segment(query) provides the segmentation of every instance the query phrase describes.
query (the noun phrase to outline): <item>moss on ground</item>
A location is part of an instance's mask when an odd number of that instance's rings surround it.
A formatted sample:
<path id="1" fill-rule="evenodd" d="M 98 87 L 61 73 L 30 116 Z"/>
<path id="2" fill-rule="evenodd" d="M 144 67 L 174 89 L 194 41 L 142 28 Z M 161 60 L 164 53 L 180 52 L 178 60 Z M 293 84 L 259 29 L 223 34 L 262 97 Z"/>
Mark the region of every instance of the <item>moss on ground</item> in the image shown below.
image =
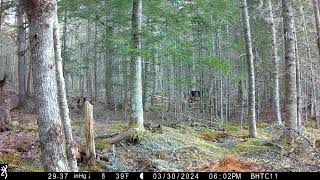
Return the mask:
<path id="1" fill-rule="evenodd" d="M 7 153 L 3 154 L 0 154 L 0 162 L 4 163 L 9 164 L 9 171 L 14 171 L 12 172 L 21 171 L 38 172 L 42 172 L 44 171 L 42 166 L 39 162 L 38 164 L 34 163 L 33 162 L 32 160 L 28 159 L 23 159 L 20 154 L 14 153 Z"/>
<path id="2" fill-rule="evenodd" d="M 108 139 L 98 139 L 97 141 L 96 139 L 95 146 L 97 150 L 101 150 L 101 151 L 105 149 L 110 148 L 111 145 Z"/>

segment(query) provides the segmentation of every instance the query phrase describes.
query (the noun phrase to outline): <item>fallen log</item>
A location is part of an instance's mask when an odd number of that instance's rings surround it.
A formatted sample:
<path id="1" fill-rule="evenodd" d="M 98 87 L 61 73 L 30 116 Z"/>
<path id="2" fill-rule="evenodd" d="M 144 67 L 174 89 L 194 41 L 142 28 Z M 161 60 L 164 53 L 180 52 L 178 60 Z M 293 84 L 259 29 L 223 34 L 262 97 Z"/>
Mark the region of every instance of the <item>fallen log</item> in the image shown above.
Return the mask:
<path id="1" fill-rule="evenodd" d="M 12 148 L 10 148 L 0 147 L 0 153 L 18 153 L 18 151 L 16 149 Z"/>
<path id="2" fill-rule="evenodd" d="M 107 134 L 96 136 L 95 139 L 102 139 L 107 138 L 111 138 L 119 134 L 120 133 L 110 133 L 112 134 Z"/>
<path id="3" fill-rule="evenodd" d="M 112 144 L 116 144 L 123 140 L 131 138 L 135 138 L 134 139 L 137 137 L 133 137 L 137 134 L 137 130 L 133 128 L 131 128 L 121 134 L 118 135 L 111 139 L 110 138 L 110 143 Z"/>

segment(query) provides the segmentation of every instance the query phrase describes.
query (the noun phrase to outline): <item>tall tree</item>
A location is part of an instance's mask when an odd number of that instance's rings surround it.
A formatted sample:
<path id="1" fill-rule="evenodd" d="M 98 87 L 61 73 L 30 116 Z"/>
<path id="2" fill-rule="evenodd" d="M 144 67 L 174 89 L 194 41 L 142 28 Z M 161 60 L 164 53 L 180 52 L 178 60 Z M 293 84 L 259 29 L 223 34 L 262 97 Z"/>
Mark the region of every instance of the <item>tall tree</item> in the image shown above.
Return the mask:
<path id="1" fill-rule="evenodd" d="M 57 96 L 57 85 L 55 67 L 55 62 L 53 38 L 53 27 L 56 15 L 56 0 L 32 0 L 34 1 L 24 0 L 24 5 L 30 22 L 30 37 L 31 55 L 33 63 L 33 67 L 34 89 L 37 94 L 36 98 L 37 106 L 37 119 L 40 142 L 42 163 L 45 171 L 69 171 L 65 145 L 65 140 L 59 110 L 59 106 Z"/>
<path id="2" fill-rule="evenodd" d="M 320 2 L 317 2 L 320 0 L 313 0 L 312 3 L 313 1 L 313 5 L 315 17 L 316 27 L 317 36 L 316 40 L 317 38 L 318 51 L 319 57 L 320 55 L 320 13 L 319 4 Z"/>
<path id="3" fill-rule="evenodd" d="M 142 89 L 142 73 L 141 46 L 141 32 L 142 10 L 142 0 L 133 0 L 132 19 L 132 48 L 136 51 L 134 51 L 131 59 L 132 83 L 132 91 L 131 89 L 132 95 L 131 94 L 132 103 L 132 107 L 131 120 L 129 126 L 133 127 L 140 131 L 144 129 L 143 123 L 144 119 L 143 114 Z"/>
<path id="4" fill-rule="evenodd" d="M 66 141 L 66 148 L 67 156 L 69 164 L 71 171 L 76 172 L 78 171 L 78 169 L 76 157 L 76 151 L 74 141 L 73 142 L 72 129 L 69 114 L 69 109 L 66 96 L 66 92 L 65 79 L 63 73 L 63 65 L 61 53 L 60 36 L 59 29 L 59 25 L 57 13 L 53 14 L 55 16 L 53 28 L 53 34 L 54 50 L 55 58 L 56 72 L 58 91 L 58 99 L 60 111 L 60 114 L 62 119 L 62 123 L 64 128 L 64 132 Z M 56 9 L 57 11 L 57 6 Z"/>
<path id="5" fill-rule="evenodd" d="M 279 78 L 279 62 L 277 44 L 277 37 L 275 24 L 271 0 L 268 0 L 269 14 L 269 22 L 271 27 L 272 39 L 272 57 L 274 65 L 274 70 L 273 74 L 274 86 L 273 92 L 274 90 L 274 106 L 277 124 L 279 125 L 282 123 L 281 120 L 281 109 L 280 105 Z"/>
<path id="6" fill-rule="evenodd" d="M 250 26 L 250 21 L 247 2 L 246 0 L 243 0 L 243 18 L 245 37 L 246 46 L 247 60 L 248 69 L 249 81 L 249 124 L 250 136 L 255 138 L 257 136 L 256 125 L 255 101 L 255 79 L 254 62 L 254 58 L 252 48 L 252 42 Z"/>
<path id="7" fill-rule="evenodd" d="M 26 39 L 26 30 L 24 25 L 25 23 L 24 9 L 23 8 L 22 1 L 19 1 L 19 3 L 17 7 L 17 16 L 18 36 L 18 67 L 19 87 L 19 104 L 22 105 L 24 104 L 26 96 L 26 89 L 25 70 L 25 59 Z"/>
<path id="8" fill-rule="evenodd" d="M 297 130 L 297 96 L 296 71 L 295 48 L 295 38 L 293 13 L 292 8 L 292 4 L 291 6 L 292 1 L 288 0 L 282 0 L 283 22 L 284 27 L 285 49 L 285 83 L 286 87 L 285 94 L 285 121 L 286 119 L 285 125 L 289 128 L 293 130 Z M 290 142 L 292 137 L 290 135 Z"/>

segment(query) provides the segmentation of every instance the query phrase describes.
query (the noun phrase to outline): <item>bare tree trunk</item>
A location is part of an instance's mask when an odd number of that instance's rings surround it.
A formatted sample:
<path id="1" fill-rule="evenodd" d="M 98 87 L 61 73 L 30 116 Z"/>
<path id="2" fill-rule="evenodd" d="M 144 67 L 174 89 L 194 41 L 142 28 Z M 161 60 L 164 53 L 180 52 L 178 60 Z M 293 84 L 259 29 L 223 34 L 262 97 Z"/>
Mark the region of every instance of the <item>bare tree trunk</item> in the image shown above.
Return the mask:
<path id="1" fill-rule="evenodd" d="M 296 78 L 297 96 L 297 128 L 300 132 L 301 116 L 301 86 L 300 79 L 301 81 L 300 72 L 300 60 L 298 48 L 298 40 L 297 35 L 298 34 L 294 33 L 295 46 L 295 50 L 296 68 Z M 295 24 L 294 25 L 294 32 L 297 32 Z"/>
<path id="2" fill-rule="evenodd" d="M 38 1 L 30 1 L 24 0 L 25 8 L 30 20 L 30 38 L 31 54 L 33 62 L 33 68 L 34 88 L 37 93 L 36 99 L 37 105 L 37 119 L 40 142 L 42 163 L 45 171 L 56 172 L 61 172 L 69 171 L 67 158 L 66 154 L 65 139 L 59 111 L 59 106 L 57 98 L 57 83 L 56 79 L 53 37 L 53 26 L 55 18 L 56 8 L 56 0 Z"/>
<path id="3" fill-rule="evenodd" d="M 240 112 L 240 125 L 241 129 L 243 128 L 244 112 L 245 99 L 244 98 L 244 85 L 243 80 L 240 80 L 239 83 L 239 96 L 241 109 Z"/>
<path id="4" fill-rule="evenodd" d="M 135 52 L 132 56 L 131 62 L 132 78 L 132 104 L 131 121 L 129 125 L 130 126 L 137 129 L 139 131 L 140 131 L 144 130 L 143 121 L 144 121 L 143 114 L 142 90 L 142 70 L 141 57 L 140 52 Z M 141 49 L 141 36 L 140 38 L 141 30 L 142 8 L 142 0 L 133 0 L 132 19 L 132 47 L 138 51 L 142 50 Z"/>
<path id="5" fill-rule="evenodd" d="M 76 149 L 73 138 L 72 133 L 72 128 L 69 115 L 69 109 L 66 96 L 65 81 L 63 73 L 63 64 L 61 54 L 60 37 L 59 30 L 59 26 L 58 17 L 56 13 L 55 16 L 55 21 L 53 27 L 53 31 L 54 51 L 55 55 L 56 73 L 57 78 L 58 94 L 58 99 L 60 110 L 60 114 L 62 119 L 62 123 L 64 128 L 64 132 L 66 141 L 66 148 L 67 156 L 70 168 L 72 172 L 77 172 L 78 170 L 77 162 L 76 157 Z"/>
<path id="6" fill-rule="evenodd" d="M 86 159 L 92 163 L 96 162 L 95 161 L 96 155 L 95 147 L 94 134 L 94 125 L 93 112 L 93 108 L 92 104 L 88 101 L 86 100 L 84 104 L 85 112 L 85 126 L 86 144 Z"/>
<path id="7" fill-rule="evenodd" d="M 63 0 L 64 6 L 63 12 L 64 14 L 63 31 L 63 38 L 62 36 L 63 41 L 62 48 L 63 48 L 62 50 L 63 54 L 62 52 L 63 66 L 63 72 L 66 72 L 66 64 L 68 56 L 67 55 L 67 35 L 68 37 L 67 32 L 67 22 L 68 24 L 67 20 L 68 16 L 67 18 L 67 6 L 66 1 L 68 0 Z M 66 85 L 66 90 L 68 93 L 68 82 Z"/>
<path id="8" fill-rule="evenodd" d="M 113 52 L 112 45 L 110 42 L 106 47 L 106 83 L 105 81 L 106 89 L 106 95 L 107 103 L 109 108 L 113 108 L 114 107 L 113 94 L 112 96 L 113 86 L 112 78 L 113 76 Z M 108 27 L 106 27 L 107 29 L 106 35 L 108 36 L 112 34 L 112 29 L 111 29 Z"/>
<path id="9" fill-rule="evenodd" d="M 307 60 L 312 63 L 312 58 L 310 46 L 309 34 L 307 30 L 307 26 L 306 21 L 307 23 L 307 18 L 304 9 L 305 8 L 301 5 L 300 9 L 300 13 L 302 17 L 303 26 L 304 40 L 304 45 L 306 49 L 306 52 Z M 305 116 L 306 121 L 308 118 L 308 114 L 307 101 L 305 100 Z M 298 127 L 300 130 L 303 125 L 302 120 L 302 118 L 301 120 L 297 122 Z M 307 83 L 305 83 L 305 96 L 307 96 Z"/>
<path id="10" fill-rule="evenodd" d="M 28 70 L 28 74 L 27 85 L 27 89 L 26 96 L 28 97 L 32 95 L 32 90 L 31 92 L 32 84 L 32 63 L 33 65 L 32 60 L 30 60 L 30 62 Z"/>
<path id="11" fill-rule="evenodd" d="M 279 89 L 279 62 L 277 46 L 277 40 L 275 24 L 273 13 L 271 0 L 268 0 L 269 12 L 270 23 L 272 35 L 272 57 L 274 65 L 274 71 L 273 75 L 274 81 L 274 104 L 276 119 L 278 125 L 280 125 L 282 123 L 281 116 L 280 97 Z"/>
<path id="12" fill-rule="evenodd" d="M 286 122 L 285 125 L 289 128 L 293 130 L 297 130 L 297 97 L 296 68 L 295 51 L 294 22 L 292 9 L 290 0 L 282 0 L 283 19 L 285 38 L 285 82 L 286 86 L 285 97 L 285 118 Z M 289 134 L 289 141 L 293 140 Z"/>
<path id="13" fill-rule="evenodd" d="M 313 5 L 315 17 L 316 27 L 317 37 L 316 37 L 317 39 L 318 51 L 320 57 L 320 13 L 319 4 L 320 2 L 317 2 L 320 0 L 313 0 Z"/>
<path id="14" fill-rule="evenodd" d="M 21 106 L 24 104 L 26 96 L 26 92 L 25 71 L 25 59 L 26 39 L 26 31 L 24 25 L 25 19 L 24 14 L 24 10 L 22 5 L 22 1 L 19 1 L 19 4 L 17 8 L 18 12 L 17 11 L 18 19 L 17 17 L 18 35 L 18 67 L 19 87 L 19 105 Z"/>
<path id="15" fill-rule="evenodd" d="M 249 16 L 247 2 L 247 0 L 243 0 L 243 15 L 244 27 L 246 44 L 247 58 L 248 67 L 249 83 L 249 117 L 250 121 L 249 122 L 250 136 L 254 138 L 257 136 L 256 125 L 255 101 L 255 80 L 254 63 L 254 59 L 252 49 L 252 43 L 250 27 Z"/>
<path id="16" fill-rule="evenodd" d="M 85 53 L 86 59 L 86 66 L 87 64 L 86 71 L 86 90 L 87 96 L 89 96 L 93 97 L 92 79 L 91 62 L 90 57 L 91 59 L 91 50 L 90 52 L 91 44 L 91 40 L 90 42 L 91 34 L 91 29 L 90 20 L 88 20 L 87 25 L 87 32 L 86 36 L 87 36 L 86 55 Z"/>
<path id="17" fill-rule="evenodd" d="M 94 99 L 96 100 L 98 97 L 98 88 L 99 90 L 98 85 L 98 64 L 97 49 L 97 45 L 98 41 L 97 43 L 98 30 L 97 23 L 95 23 L 95 27 L 94 40 Z"/>

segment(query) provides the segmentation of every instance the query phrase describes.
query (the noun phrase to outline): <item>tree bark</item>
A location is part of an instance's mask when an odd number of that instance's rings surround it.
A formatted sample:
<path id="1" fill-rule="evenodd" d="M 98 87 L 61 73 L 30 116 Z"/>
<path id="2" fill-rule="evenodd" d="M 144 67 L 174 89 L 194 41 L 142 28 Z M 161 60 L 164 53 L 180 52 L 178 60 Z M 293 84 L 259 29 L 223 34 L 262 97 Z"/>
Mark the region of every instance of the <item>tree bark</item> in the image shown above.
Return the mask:
<path id="1" fill-rule="evenodd" d="M 306 51 L 306 56 L 308 61 L 312 63 L 312 59 L 310 45 L 309 34 L 307 30 L 307 23 L 306 25 L 307 20 L 305 11 L 303 5 L 301 5 L 300 8 L 300 13 L 302 17 L 303 26 L 304 40 L 304 44 Z M 305 112 L 306 120 L 308 117 L 307 102 L 305 99 L 305 105 L 304 103 L 305 108 Z M 303 127 L 302 119 L 302 117 L 297 123 L 298 128 L 301 129 L 302 125 Z M 307 89 L 307 84 L 305 84 L 305 89 Z M 305 97 L 307 93 L 308 92 L 305 92 Z M 301 113 L 300 116 L 302 116 Z M 301 99 L 300 101 L 302 101 Z M 302 105 L 301 103 L 300 105 Z"/>
<path id="2" fill-rule="evenodd" d="M 106 82 L 105 81 L 106 89 L 106 97 L 108 106 L 110 109 L 114 107 L 114 103 L 112 94 L 113 88 L 113 84 L 112 80 L 113 74 L 113 49 L 112 44 L 108 42 L 108 43 L 106 46 Z M 106 27 L 106 36 L 112 36 L 112 30 L 110 27 Z"/>
<path id="3" fill-rule="evenodd" d="M 67 35 L 68 37 L 67 30 L 67 22 L 68 24 L 67 17 L 68 19 L 67 12 L 67 6 L 66 1 L 68 0 L 63 0 L 64 6 L 64 10 L 63 8 L 64 14 L 63 31 L 63 35 L 62 40 L 63 38 L 62 51 L 63 67 L 63 72 L 66 72 L 66 64 L 68 56 L 67 55 Z M 68 93 L 68 84 L 66 84 L 66 90 Z"/>
<path id="4" fill-rule="evenodd" d="M 11 119 L 10 110 L 11 109 L 10 104 L 11 104 L 10 100 L 10 96 L 4 93 L 0 92 L 0 115 L 1 113 L 0 120 L 0 132 L 2 132 L 10 130 L 11 123 Z"/>
<path id="5" fill-rule="evenodd" d="M 297 128 L 300 132 L 301 117 L 301 85 L 300 80 L 301 82 L 300 71 L 300 60 L 298 46 L 298 38 L 296 32 L 296 26 L 294 22 L 294 30 L 295 50 L 296 69 L 296 79 L 297 97 Z"/>
<path id="6" fill-rule="evenodd" d="M 65 145 L 65 139 L 59 111 L 59 106 L 57 98 L 57 84 L 56 79 L 54 50 L 53 37 L 53 26 L 55 18 L 56 8 L 56 0 L 48 0 L 30 1 L 24 0 L 25 8 L 30 20 L 30 37 L 31 55 L 33 63 L 33 68 L 34 88 L 37 93 L 36 99 L 37 105 L 37 119 L 40 142 L 42 163 L 45 171 L 56 172 L 62 172 L 69 171 Z"/>
<path id="7" fill-rule="evenodd" d="M 142 8 L 142 0 L 133 0 L 132 19 L 132 48 L 136 50 L 132 56 L 131 62 L 132 78 L 132 105 L 131 120 L 129 124 L 129 126 L 134 128 L 140 131 L 144 130 L 143 121 L 144 121 L 143 114 L 142 90 L 142 67 L 141 61 L 142 63 L 141 56 L 141 30 Z"/>
<path id="8" fill-rule="evenodd" d="M 18 12 L 17 11 L 18 18 L 17 16 L 18 35 L 18 67 L 19 87 L 19 105 L 21 106 L 24 104 L 26 96 L 26 90 L 25 71 L 25 60 L 26 40 L 26 31 L 24 25 L 25 19 L 24 15 L 24 11 L 22 3 L 22 1 L 19 1 L 19 4 L 17 8 Z"/>
<path id="9" fill-rule="evenodd" d="M 292 9 L 291 5 L 291 1 L 287 0 L 282 0 L 283 19 L 285 38 L 285 86 L 286 84 L 285 93 L 285 121 L 286 119 L 285 125 L 289 128 L 293 130 L 297 130 L 297 99 L 296 66 L 295 51 L 294 22 Z M 291 136 L 289 136 L 289 141 L 293 140 Z"/>
<path id="10" fill-rule="evenodd" d="M 274 86 L 273 92 L 274 96 L 274 105 L 276 120 L 278 125 L 281 125 L 282 122 L 281 117 L 280 97 L 279 86 L 279 62 L 277 44 L 277 39 L 275 23 L 273 13 L 271 0 L 268 0 L 269 12 L 269 19 L 271 28 L 272 38 L 272 57 L 274 65 L 274 70 L 273 74 Z"/>
<path id="11" fill-rule="evenodd" d="M 318 52 L 320 58 L 320 13 L 319 4 L 320 2 L 317 2 L 320 0 L 313 0 L 313 5 L 315 17 L 316 27 L 317 36 L 316 38 L 317 40 Z"/>
<path id="12" fill-rule="evenodd" d="M 60 111 L 60 114 L 62 119 L 62 123 L 64 128 L 64 132 L 66 141 L 66 148 L 67 156 L 70 168 L 72 172 L 77 172 L 78 170 L 77 162 L 76 157 L 76 149 L 73 138 L 72 133 L 72 128 L 70 120 L 69 111 L 69 109 L 66 96 L 65 79 L 63 73 L 63 64 L 61 54 L 60 38 L 59 27 L 58 17 L 56 13 L 55 14 L 55 19 L 53 27 L 53 33 L 54 49 L 55 57 L 56 73 L 58 92 L 58 99 Z"/>
<path id="13" fill-rule="evenodd" d="M 86 159 L 89 161 L 93 162 L 95 161 L 96 153 L 95 149 L 94 132 L 94 126 L 93 111 L 93 107 L 91 103 L 90 102 L 86 100 L 84 104 L 85 112 L 85 122 L 86 126 L 85 126 L 86 144 Z"/>
<path id="14" fill-rule="evenodd" d="M 248 66 L 249 84 L 249 120 L 250 118 L 249 124 L 250 136 L 254 138 L 257 136 L 256 125 L 255 101 L 255 80 L 254 63 L 254 59 L 252 49 L 252 43 L 249 18 L 248 8 L 247 4 L 247 0 L 243 0 L 243 20 L 244 24 L 245 40 L 246 44 L 247 62 Z"/>

